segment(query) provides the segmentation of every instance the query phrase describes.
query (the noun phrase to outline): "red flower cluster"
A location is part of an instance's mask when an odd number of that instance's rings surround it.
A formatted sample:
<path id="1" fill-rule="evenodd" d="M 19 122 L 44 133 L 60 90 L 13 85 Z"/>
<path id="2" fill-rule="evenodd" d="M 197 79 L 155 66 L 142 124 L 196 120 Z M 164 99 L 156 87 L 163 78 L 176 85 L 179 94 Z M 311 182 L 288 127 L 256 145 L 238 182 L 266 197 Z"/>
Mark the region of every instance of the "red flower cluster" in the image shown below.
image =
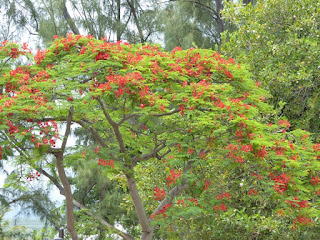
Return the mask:
<path id="1" fill-rule="evenodd" d="M 243 145 L 241 146 L 241 150 L 247 153 L 248 152 L 253 151 L 253 150 L 251 143 L 250 145 Z"/>
<path id="2" fill-rule="evenodd" d="M 107 60 L 111 57 L 110 56 L 108 53 L 98 52 L 98 53 L 95 57 L 95 61 L 102 60 Z"/>
<path id="3" fill-rule="evenodd" d="M 99 162 L 98 164 L 104 166 L 109 166 L 113 168 L 114 168 L 114 160 L 110 159 L 111 160 L 105 160 L 99 159 L 98 158 Z"/>
<path id="4" fill-rule="evenodd" d="M 299 201 L 298 197 L 294 197 L 295 200 L 294 201 L 288 200 L 286 200 L 286 203 L 290 206 L 294 208 L 298 208 L 296 207 L 303 208 L 308 208 L 310 204 L 309 202 L 305 200 Z"/>
<path id="5" fill-rule="evenodd" d="M 37 64 L 40 64 L 44 58 L 46 54 L 48 51 L 46 50 L 40 50 L 38 49 L 36 56 L 34 58 Z"/>
<path id="6" fill-rule="evenodd" d="M 230 194 L 226 192 L 223 193 L 216 196 L 217 200 L 222 200 L 223 198 L 230 199 Z"/>
<path id="7" fill-rule="evenodd" d="M 190 198 L 188 199 L 187 200 L 187 201 L 192 202 L 194 202 L 194 205 L 197 206 L 198 204 L 198 200 L 195 198 L 191 198 L 193 199 Z"/>
<path id="8" fill-rule="evenodd" d="M 228 77 L 226 78 L 233 79 L 233 75 L 226 69 L 225 70 L 225 75 Z"/>
<path id="9" fill-rule="evenodd" d="M 273 150 L 275 151 L 275 154 L 280 156 L 284 155 L 284 152 L 288 150 L 284 147 L 279 146 L 279 142 L 276 142 L 276 146 L 273 146 L 272 149 Z"/>
<path id="10" fill-rule="evenodd" d="M 9 120 L 6 120 L 7 124 L 6 124 L 9 128 L 8 130 L 10 135 L 15 134 L 13 133 L 18 133 L 20 132 L 19 127 L 18 127 L 14 125 L 13 126 L 13 122 Z"/>
<path id="11" fill-rule="evenodd" d="M 187 154 L 188 154 L 192 155 L 194 151 L 192 148 L 189 148 Z"/>
<path id="12" fill-rule="evenodd" d="M 320 151 L 320 145 L 318 142 L 317 144 L 313 144 L 313 146 L 312 146 L 314 151 L 316 151 L 314 152 Z"/>
<path id="13" fill-rule="evenodd" d="M 281 194 L 282 196 L 285 191 L 286 191 L 288 187 L 288 183 L 290 182 L 291 178 L 291 177 L 286 175 L 286 173 L 282 173 L 282 174 L 278 176 L 274 176 L 272 173 L 268 176 L 270 176 L 271 180 L 275 181 L 275 185 L 274 186 L 275 190 Z"/>
<path id="14" fill-rule="evenodd" d="M 252 176 L 256 176 L 259 180 L 262 180 L 263 179 L 261 175 L 256 173 L 253 173 Z"/>
<path id="15" fill-rule="evenodd" d="M 97 146 L 94 151 L 94 153 L 98 153 L 100 150 L 101 149 Z"/>
<path id="16" fill-rule="evenodd" d="M 240 163 L 244 163 L 244 158 L 240 155 L 236 155 L 239 149 L 239 146 L 237 145 L 230 144 L 225 148 L 230 151 L 227 154 L 227 156 L 231 159 L 233 158 L 237 164 L 239 161 Z"/>
<path id="17" fill-rule="evenodd" d="M 157 201 L 157 200 L 159 201 L 163 200 L 166 196 L 166 194 L 164 190 L 165 189 L 159 189 L 161 188 L 157 187 L 152 191 L 154 191 L 154 195 L 153 199 Z"/>
<path id="18" fill-rule="evenodd" d="M 251 190 L 250 189 L 248 195 L 252 195 L 256 196 L 258 193 L 259 192 L 255 189 Z"/>
<path id="19" fill-rule="evenodd" d="M 313 225 L 315 223 L 312 220 L 304 216 L 298 216 L 298 217 L 294 219 L 294 227 L 293 225 L 292 229 L 295 230 L 297 224 L 309 225 Z"/>
<path id="20" fill-rule="evenodd" d="M 284 120 L 280 120 L 278 124 L 280 125 L 278 126 L 282 126 L 288 128 L 290 127 L 290 123 L 288 121 Z"/>
<path id="21" fill-rule="evenodd" d="M 171 206 L 171 203 L 170 203 L 166 205 L 156 213 L 155 214 L 151 214 L 150 217 L 150 219 L 154 219 L 157 215 L 161 215 L 162 214 L 164 219 L 165 217 L 166 219 L 166 215 L 165 213 L 167 212 L 168 208 L 172 207 Z"/>
<path id="22" fill-rule="evenodd" d="M 177 171 L 172 169 L 170 172 L 170 175 L 166 178 L 168 182 L 167 185 L 169 186 L 177 181 L 175 180 L 178 179 L 180 176 L 181 178 L 181 170 L 179 170 Z"/>
<path id="23" fill-rule="evenodd" d="M 317 176 L 312 176 L 311 181 L 310 179 L 310 183 L 313 185 L 317 185 L 316 184 L 320 183 L 320 178 Z"/>
<path id="24" fill-rule="evenodd" d="M 41 173 L 37 172 L 33 173 L 35 172 L 31 172 L 27 175 L 29 176 L 25 178 L 30 181 L 31 181 L 35 179 L 37 179 L 38 180 L 40 176 L 40 174 Z"/>
<path id="25" fill-rule="evenodd" d="M 203 190 L 209 189 L 207 188 L 213 183 L 209 182 L 211 181 L 205 180 L 203 187 Z"/>
<path id="26" fill-rule="evenodd" d="M 222 211 L 226 211 L 226 205 L 222 204 L 221 205 L 213 206 L 213 208 L 216 212 L 221 210 Z"/>

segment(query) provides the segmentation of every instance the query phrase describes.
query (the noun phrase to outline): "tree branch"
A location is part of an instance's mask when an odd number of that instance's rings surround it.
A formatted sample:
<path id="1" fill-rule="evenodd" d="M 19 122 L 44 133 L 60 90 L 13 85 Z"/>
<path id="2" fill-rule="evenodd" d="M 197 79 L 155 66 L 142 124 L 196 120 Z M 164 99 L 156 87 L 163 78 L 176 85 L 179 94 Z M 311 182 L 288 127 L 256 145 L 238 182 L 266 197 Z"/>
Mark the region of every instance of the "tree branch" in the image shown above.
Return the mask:
<path id="1" fill-rule="evenodd" d="M 185 0 L 185 1 L 196 4 L 203 7 L 207 9 L 217 16 L 217 12 L 212 8 L 198 1 L 190 0 Z M 178 1 L 180 0 L 169 0 L 169 2 L 173 2 Z"/>
<path id="2" fill-rule="evenodd" d="M 127 152 L 126 151 L 124 142 L 117 123 L 113 121 L 109 114 L 108 113 L 106 109 L 105 103 L 98 98 L 97 99 L 103 111 L 104 115 L 109 123 L 112 127 L 116 136 L 118 143 L 120 147 L 120 151 L 123 153 Z"/>
<path id="3" fill-rule="evenodd" d="M 96 214 L 92 212 L 88 211 L 86 207 L 74 199 L 73 200 L 74 205 L 81 209 L 88 215 L 98 220 L 100 223 L 109 228 L 115 233 L 122 237 L 123 239 L 128 240 L 134 240 L 134 238 L 118 229 L 113 226 L 103 219 L 103 218 Z"/>
<path id="4" fill-rule="evenodd" d="M 100 135 L 93 127 L 87 125 L 89 124 L 83 120 L 80 120 L 76 121 L 76 122 L 83 127 L 88 129 L 91 133 L 96 141 L 103 147 L 108 147 L 108 146 Z"/>
<path id="5" fill-rule="evenodd" d="M 150 114 L 151 116 L 160 117 L 165 116 L 172 115 L 181 111 L 178 109 L 174 109 L 176 110 L 172 110 L 172 111 L 168 113 L 158 114 Z"/>
<path id="6" fill-rule="evenodd" d="M 117 124 L 117 126 L 119 126 L 124 122 L 129 119 L 135 117 L 139 117 L 143 115 L 140 114 L 129 114 L 131 115 L 127 115 L 122 118 Z"/>
<path id="7" fill-rule="evenodd" d="M 72 121 L 72 117 L 74 109 L 74 106 L 71 106 L 67 120 L 67 124 L 65 133 L 61 147 L 61 151 L 64 152 L 67 143 L 68 137 L 70 134 Z"/>
<path id="8" fill-rule="evenodd" d="M 141 27 L 139 23 L 139 21 L 136 13 L 136 9 L 135 9 L 133 1 L 127 0 L 127 4 L 128 4 L 133 15 L 134 20 L 135 24 L 136 25 L 138 30 L 141 43 L 144 43 L 145 41 Z"/>
<path id="9" fill-rule="evenodd" d="M 70 15 L 66 6 L 66 0 L 61 0 L 61 5 L 63 13 L 63 15 L 69 26 L 74 34 L 79 35 L 80 35 L 80 31 L 79 30 L 76 26 L 73 20 Z"/>
<path id="10" fill-rule="evenodd" d="M 177 185 L 172 189 L 169 192 L 165 198 L 154 211 L 152 214 L 152 215 L 156 215 L 163 207 L 171 203 L 173 199 L 177 196 L 188 187 L 188 183 L 187 183 L 186 179 L 182 179 L 182 184 L 178 185 Z M 191 166 L 194 161 L 189 161 L 186 165 L 183 171 L 185 173 L 191 169 Z"/>

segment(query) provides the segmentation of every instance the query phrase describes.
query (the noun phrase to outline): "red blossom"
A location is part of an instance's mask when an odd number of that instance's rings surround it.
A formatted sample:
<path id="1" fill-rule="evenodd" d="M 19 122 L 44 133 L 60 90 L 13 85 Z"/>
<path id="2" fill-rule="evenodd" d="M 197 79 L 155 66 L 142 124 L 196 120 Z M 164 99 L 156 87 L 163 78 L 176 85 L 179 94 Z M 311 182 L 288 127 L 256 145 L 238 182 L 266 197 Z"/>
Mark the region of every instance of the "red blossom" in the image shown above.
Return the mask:
<path id="1" fill-rule="evenodd" d="M 281 175 L 275 176 L 271 173 L 270 176 L 272 181 L 273 180 L 275 182 L 274 189 L 282 195 L 283 195 L 284 192 L 287 191 L 288 185 L 290 183 L 291 177 L 286 175 L 286 173 L 282 173 Z"/>
<path id="2" fill-rule="evenodd" d="M 251 190 L 249 190 L 248 195 L 252 195 L 256 196 L 258 193 L 259 192 L 255 189 Z"/>
<path id="3" fill-rule="evenodd" d="M 183 87 L 186 87 L 188 84 L 188 82 L 186 81 L 183 82 Z"/>
<path id="4" fill-rule="evenodd" d="M 320 151 L 320 144 L 318 143 L 314 144 L 313 143 L 313 147 L 312 145 L 314 151 L 316 152 Z"/>
<path id="5" fill-rule="evenodd" d="M 101 149 L 97 146 L 94 151 L 96 153 L 98 153 L 100 150 Z"/>
<path id="6" fill-rule="evenodd" d="M 259 180 L 262 180 L 263 179 L 261 175 L 256 173 L 253 173 L 252 176 L 256 176 Z"/>
<path id="7" fill-rule="evenodd" d="M 178 178 L 181 177 L 181 170 L 177 170 L 177 171 L 173 169 L 170 171 L 170 175 L 166 178 L 168 182 L 167 183 L 168 187 L 169 186 L 174 183 L 175 183 Z"/>
<path id="8" fill-rule="evenodd" d="M 46 53 L 49 51 L 45 50 L 40 50 L 38 49 L 36 56 L 34 58 L 37 64 L 40 64 L 44 58 Z"/>
<path id="9" fill-rule="evenodd" d="M 183 202 L 185 202 L 184 199 L 179 200 L 178 198 L 177 203 L 177 205 L 181 205 L 185 207 L 188 205 Z"/>
<path id="10" fill-rule="evenodd" d="M 288 128 L 290 127 L 290 123 L 288 121 L 284 120 L 280 120 L 279 122 L 279 126 L 282 126 Z"/>
<path id="11" fill-rule="evenodd" d="M 165 189 L 159 189 L 161 188 L 157 187 L 153 190 L 154 192 L 154 200 L 159 201 L 163 200 L 166 196 L 166 194 L 164 190 Z"/>
<path id="12" fill-rule="evenodd" d="M 317 176 L 312 176 L 311 181 L 310 179 L 310 183 L 313 185 L 317 185 L 316 184 L 320 183 L 320 178 Z"/>
<path id="13" fill-rule="evenodd" d="M 31 172 L 27 175 L 26 179 L 30 181 L 34 180 L 36 180 L 34 179 L 39 180 L 40 176 L 40 173 L 38 172 Z"/>
<path id="14" fill-rule="evenodd" d="M 191 155 L 192 155 L 194 151 L 191 147 L 190 150 L 189 148 L 187 153 Z"/>
<path id="15" fill-rule="evenodd" d="M 213 208 L 216 212 L 221 210 L 222 211 L 226 211 L 226 205 L 222 204 L 221 205 L 213 206 Z"/>
<path id="16" fill-rule="evenodd" d="M 296 228 L 297 224 L 309 225 L 313 225 L 315 223 L 312 220 L 304 216 L 299 216 L 294 219 L 294 224 L 292 228 L 294 231 Z"/>
<path id="17" fill-rule="evenodd" d="M 252 146 L 253 145 L 242 145 L 241 148 L 241 150 L 247 153 L 248 152 L 253 151 Z"/>
<path id="18" fill-rule="evenodd" d="M 11 48 L 11 50 L 10 54 L 12 58 L 17 58 L 18 57 L 20 52 L 19 51 L 17 48 Z"/>
<path id="19" fill-rule="evenodd" d="M 183 104 L 180 104 L 179 107 L 180 113 L 182 117 L 184 114 L 184 110 L 185 108 Z"/>
<path id="20" fill-rule="evenodd" d="M 99 162 L 98 164 L 102 166 L 109 166 L 113 168 L 114 168 L 114 160 L 110 159 L 111 160 L 105 160 L 99 159 L 98 158 Z"/>
<path id="21" fill-rule="evenodd" d="M 204 191 L 208 189 L 208 187 L 213 183 L 209 182 L 211 181 L 205 180 L 203 187 L 203 189 Z"/>
<path id="22" fill-rule="evenodd" d="M 166 205 L 156 213 L 155 214 L 151 214 L 150 217 L 150 219 L 154 219 L 157 215 L 161 215 L 162 214 L 164 219 L 165 217 L 166 219 L 166 214 L 165 214 L 170 207 L 171 207 L 171 203 L 170 203 Z"/>
<path id="23" fill-rule="evenodd" d="M 264 146 L 263 145 L 261 149 L 256 151 L 255 156 L 258 157 L 265 158 L 265 156 L 269 153 L 266 151 L 266 147 Z"/>
<path id="24" fill-rule="evenodd" d="M 223 198 L 230 199 L 230 194 L 227 192 L 223 192 L 225 193 L 219 194 L 216 196 L 217 200 L 222 200 Z"/>
<path id="25" fill-rule="evenodd" d="M 198 204 L 198 200 L 195 198 L 188 198 L 190 199 L 186 199 L 188 200 L 186 201 L 193 202 L 196 207 Z"/>
<path id="26" fill-rule="evenodd" d="M 261 86 L 261 82 L 260 81 L 256 81 L 255 84 L 258 88 Z"/>
<path id="27" fill-rule="evenodd" d="M 226 78 L 233 79 L 233 75 L 226 69 L 225 70 L 225 75 L 228 77 Z"/>
<path id="28" fill-rule="evenodd" d="M 2 160 L 2 159 L 3 155 L 2 157 L 3 151 L 3 149 L 0 145 L 0 160 Z"/>

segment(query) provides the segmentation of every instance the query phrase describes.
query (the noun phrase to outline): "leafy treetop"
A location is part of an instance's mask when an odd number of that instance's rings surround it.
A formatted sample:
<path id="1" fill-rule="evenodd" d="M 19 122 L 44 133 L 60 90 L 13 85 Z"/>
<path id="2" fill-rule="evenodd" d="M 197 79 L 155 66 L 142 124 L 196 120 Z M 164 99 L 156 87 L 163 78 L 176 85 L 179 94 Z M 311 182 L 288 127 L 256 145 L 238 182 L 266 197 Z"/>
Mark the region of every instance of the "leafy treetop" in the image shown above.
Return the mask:
<path id="1" fill-rule="evenodd" d="M 155 230 L 160 226 L 161 234 L 180 236 L 179 230 L 167 233 L 167 229 L 189 229 L 189 221 L 198 216 L 213 219 L 212 226 L 218 232 L 219 221 L 235 218 L 234 211 L 241 212 L 250 218 L 258 214 L 271 221 L 275 219 L 281 223 L 277 226 L 296 229 L 317 224 L 315 218 L 319 213 L 317 209 L 319 204 L 319 145 L 309 143 L 307 132 L 300 130 L 288 131 L 290 123 L 283 119 L 277 120 L 271 116 L 272 109 L 264 102 L 267 92 L 259 87 L 260 83 L 251 80 L 247 71 L 232 59 L 225 59 L 219 54 L 210 50 L 176 48 L 170 53 L 164 52 L 160 47 L 153 45 L 130 45 L 124 42 L 110 43 L 90 37 L 70 34 L 65 38 L 56 38 L 48 49 L 37 52 L 31 65 L 18 67 L 6 72 L 0 81 L 3 91 L 0 97 L 1 130 L 6 134 L 1 143 L 2 159 L 15 150 L 20 153 L 22 161 L 33 167 L 40 163 L 25 154 L 31 149 L 39 149 L 44 155 L 54 153 L 57 146 L 57 141 L 62 135 L 57 127 L 59 122 L 66 122 L 72 108 L 72 122 L 88 130 L 99 144 L 94 151 L 83 152 L 77 160 L 77 164 L 87 161 L 101 165 L 109 176 L 121 176 L 123 187 L 128 189 L 141 226 L 142 239 L 151 239 Z M 1 48 L 3 62 L 17 55 L 9 53 L 7 42 Z M 273 226 L 267 225 L 268 232 L 272 232 Z M 207 234 L 212 234 L 212 229 L 208 226 Z M 196 231 L 190 234 L 200 234 Z"/>

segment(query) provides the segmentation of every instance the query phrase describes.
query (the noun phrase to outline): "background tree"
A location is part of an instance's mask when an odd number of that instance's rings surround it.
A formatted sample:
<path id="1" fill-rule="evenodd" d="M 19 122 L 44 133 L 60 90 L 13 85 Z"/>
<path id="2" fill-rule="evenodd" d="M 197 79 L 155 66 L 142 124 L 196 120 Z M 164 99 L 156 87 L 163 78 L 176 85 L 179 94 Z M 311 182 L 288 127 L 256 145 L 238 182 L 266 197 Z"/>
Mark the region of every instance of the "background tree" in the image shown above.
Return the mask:
<path id="1" fill-rule="evenodd" d="M 8 29 L 3 32 L 7 32 L 5 39 L 20 39 L 19 34 L 26 33 L 37 36 L 40 42 L 40 38 L 44 43 L 49 43 L 54 35 L 63 36 L 72 31 L 75 34 L 92 35 L 96 38 L 106 37 L 108 41 L 113 41 L 125 40 L 131 43 L 156 42 L 162 42 L 163 40 L 167 50 L 171 50 L 178 45 L 185 49 L 192 47 L 194 44 L 202 48 L 214 48 L 221 43 L 221 34 L 224 30 L 229 28 L 222 18 L 221 14 L 224 4 L 222 0 L 173 1 L 161 2 L 157 1 L 123 0 L 115 0 L 103 1 L 99 0 L 85 1 L 62 0 L 38 1 L 27 0 L 13 1 L 3 0 L 2 10 L 7 16 Z M 246 4 L 251 1 L 245 1 Z"/>
<path id="2" fill-rule="evenodd" d="M 163 30 L 165 46 L 166 50 L 171 50 L 178 45 L 184 49 L 189 48 L 195 45 L 201 48 L 214 48 L 221 43 L 221 34 L 227 27 L 221 16 L 221 11 L 223 8 L 223 1 L 219 0 L 213 1 L 209 0 L 189 1 L 173 1 L 168 2 L 167 4 L 159 4 L 159 8 L 163 9 L 160 13 L 161 15 L 159 19 L 163 24 Z"/>
<path id="3" fill-rule="evenodd" d="M 0 209 L 0 238 L 1 240 L 20 239 L 24 239 L 28 238 L 30 234 L 28 234 L 25 227 L 17 225 L 15 226 L 10 226 L 10 222 L 3 219 L 5 214 L 5 213 L 9 211 L 10 210 L 3 205 L 2 205 Z"/>
<path id="4" fill-rule="evenodd" d="M 319 130 L 319 96 L 318 96 L 320 65 L 318 56 L 319 46 L 318 42 L 319 30 L 319 1 L 279 1 L 258 1 L 256 5 L 251 5 L 244 7 L 238 4 L 229 4 L 224 13 L 225 18 L 234 24 L 239 30 L 224 36 L 230 39 L 224 43 L 222 48 L 225 53 L 236 58 L 241 62 L 247 64 L 255 79 L 261 81 L 262 85 L 269 90 L 272 95 L 270 102 L 279 109 L 279 116 L 287 116 L 291 123 L 293 128 L 300 127 L 308 130 L 314 133 L 318 136 Z"/>
<path id="5" fill-rule="evenodd" d="M 5 15 L 4 19 L 6 28 L 3 32 L 3 40 L 7 40 L 20 39 L 21 34 L 28 33 L 37 37 L 37 41 L 50 42 L 54 35 L 64 36 L 68 33 L 72 32 L 75 34 L 92 35 L 97 38 L 107 37 L 108 41 L 117 41 L 125 39 L 130 42 L 135 43 L 150 41 L 152 37 L 157 30 L 158 25 L 155 21 L 155 9 L 139 0 L 117 0 L 103 1 L 99 0 L 85 1 L 72 1 L 61 0 L 39 1 L 27 0 L 13 1 L 3 0 L 2 11 Z"/>

